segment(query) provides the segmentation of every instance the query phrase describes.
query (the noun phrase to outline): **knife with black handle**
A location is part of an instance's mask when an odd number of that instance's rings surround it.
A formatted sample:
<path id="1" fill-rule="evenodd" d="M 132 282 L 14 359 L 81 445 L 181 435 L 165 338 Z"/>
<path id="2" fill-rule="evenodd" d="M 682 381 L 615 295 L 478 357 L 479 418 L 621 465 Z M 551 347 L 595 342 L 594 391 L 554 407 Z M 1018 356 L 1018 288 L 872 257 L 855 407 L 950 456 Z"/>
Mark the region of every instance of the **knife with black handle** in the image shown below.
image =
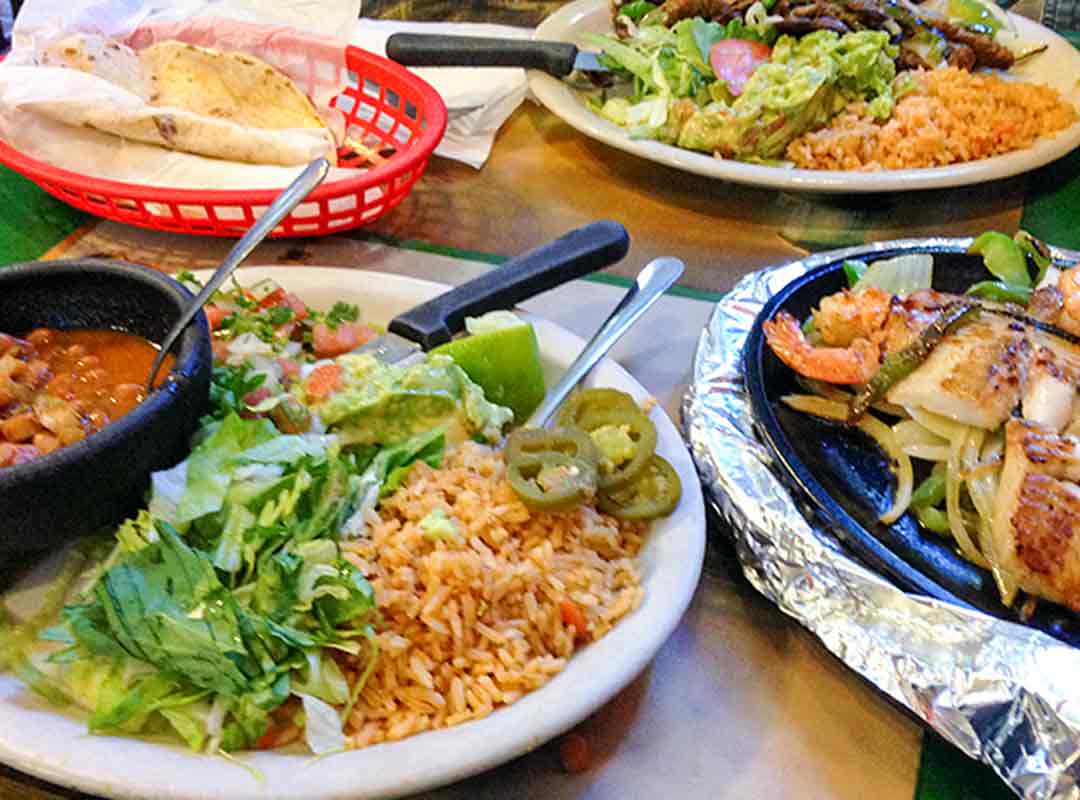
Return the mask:
<path id="1" fill-rule="evenodd" d="M 491 311 L 510 308 L 522 301 L 613 264 L 622 259 L 629 249 L 629 236 L 624 226 L 612 221 L 599 221 L 575 229 L 559 238 L 516 257 L 441 295 L 397 316 L 390 322 L 387 333 L 361 346 L 356 352 L 369 353 L 385 363 L 401 363 L 445 342 L 464 329 L 466 317 L 475 317 Z"/>
<path id="2" fill-rule="evenodd" d="M 607 68 L 600 63 L 596 53 L 579 50 L 574 44 L 563 42 L 429 34 L 395 33 L 389 37 L 386 47 L 387 57 L 403 65 L 415 67 L 448 66 L 487 67 L 519 67 L 539 70 L 563 79 L 576 70 L 588 72 L 609 72 Z"/>

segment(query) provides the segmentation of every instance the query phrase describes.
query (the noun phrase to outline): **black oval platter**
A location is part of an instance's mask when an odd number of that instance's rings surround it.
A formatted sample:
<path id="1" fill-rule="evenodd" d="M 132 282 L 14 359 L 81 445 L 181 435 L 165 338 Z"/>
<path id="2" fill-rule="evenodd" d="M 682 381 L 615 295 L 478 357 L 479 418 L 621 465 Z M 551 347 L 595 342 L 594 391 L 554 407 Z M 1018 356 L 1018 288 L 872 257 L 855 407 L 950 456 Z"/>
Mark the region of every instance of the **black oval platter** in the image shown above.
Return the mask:
<path id="1" fill-rule="evenodd" d="M 761 324 L 784 309 L 800 320 L 805 319 L 821 298 L 848 286 L 841 265 L 845 257 L 862 257 L 872 261 L 912 252 L 930 252 L 934 257 L 934 289 L 960 293 L 975 282 L 988 278 L 980 257 L 965 254 L 957 243 L 932 244 L 914 249 L 907 243 L 894 250 L 878 247 L 863 257 L 847 255 L 823 263 L 781 289 L 762 309 L 748 337 L 743 356 L 747 386 L 757 432 L 771 452 L 782 475 L 801 498 L 808 500 L 825 528 L 855 558 L 904 589 L 979 610 L 996 617 L 1028 624 L 1074 646 L 1080 646 L 1080 616 L 1057 604 L 1041 600 L 1030 617 L 1022 619 L 1016 603 L 1012 608 L 1003 605 L 991 574 L 958 555 L 952 542 L 920 527 L 910 512 L 890 526 L 877 519 L 890 505 L 894 483 L 885 454 L 861 431 L 789 409 L 779 401 L 783 395 L 803 392 L 792 371 L 776 357 L 766 343 Z M 916 462 L 916 482 L 928 472 L 927 464 Z"/>

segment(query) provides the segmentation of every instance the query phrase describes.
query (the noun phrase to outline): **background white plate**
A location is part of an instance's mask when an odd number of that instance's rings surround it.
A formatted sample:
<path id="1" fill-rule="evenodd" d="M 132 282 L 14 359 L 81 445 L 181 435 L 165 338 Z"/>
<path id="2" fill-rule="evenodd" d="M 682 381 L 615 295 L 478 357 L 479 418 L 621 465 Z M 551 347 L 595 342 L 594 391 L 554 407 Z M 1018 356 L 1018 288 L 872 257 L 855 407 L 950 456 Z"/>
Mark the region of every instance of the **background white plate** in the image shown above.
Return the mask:
<path id="1" fill-rule="evenodd" d="M 649 140 L 631 140 L 624 130 L 590 111 L 584 103 L 584 95 L 560 80 L 538 71 L 529 71 L 529 87 L 538 99 L 551 111 L 579 131 L 606 144 L 653 161 L 701 175 L 749 185 L 788 190 L 828 193 L 873 193 L 962 186 L 1008 177 L 1043 166 L 1080 146 L 1080 121 L 1051 139 L 1040 140 L 1029 149 L 974 162 L 943 167 L 871 173 L 793 169 L 756 165 L 718 158 Z M 1080 51 L 1049 29 L 1018 15 L 1011 15 L 1020 34 L 1048 43 L 1048 49 L 1009 71 L 1009 76 L 1054 87 L 1080 109 Z M 536 30 L 535 39 L 569 41 L 595 51 L 582 37 L 585 33 L 611 33 L 609 0 L 575 0 L 546 19 Z"/>
<path id="2" fill-rule="evenodd" d="M 0 761 L 47 780 L 99 794 L 136 798 L 373 798 L 414 793 L 477 773 L 527 752 L 576 724 L 636 677 L 676 627 L 697 585 L 704 554 L 705 526 L 702 497 L 696 472 L 675 425 L 659 410 L 652 413 L 658 429 L 658 450 L 675 466 L 683 484 L 683 497 L 677 512 L 651 529 L 640 559 L 646 595 L 641 607 L 618 623 L 608 635 L 575 654 L 568 667 L 545 686 L 483 720 L 318 760 L 299 753 L 262 752 L 239 757 L 266 776 L 262 782 L 224 759 L 197 755 L 170 743 L 88 734 L 84 720 L 46 705 L 10 675 L 0 675 Z M 440 284 L 387 274 L 341 269 L 273 267 L 240 269 L 239 280 L 246 285 L 269 275 L 319 309 L 341 300 L 359 304 L 364 320 L 384 325 L 396 314 L 447 289 Z M 553 372 L 568 365 L 584 345 L 582 339 L 549 322 L 533 318 L 546 367 Z M 608 359 L 597 367 L 590 383 L 623 389 L 641 399 L 648 393 L 621 367 Z M 28 586 L 15 593 L 14 604 L 30 609 L 40 586 Z"/>

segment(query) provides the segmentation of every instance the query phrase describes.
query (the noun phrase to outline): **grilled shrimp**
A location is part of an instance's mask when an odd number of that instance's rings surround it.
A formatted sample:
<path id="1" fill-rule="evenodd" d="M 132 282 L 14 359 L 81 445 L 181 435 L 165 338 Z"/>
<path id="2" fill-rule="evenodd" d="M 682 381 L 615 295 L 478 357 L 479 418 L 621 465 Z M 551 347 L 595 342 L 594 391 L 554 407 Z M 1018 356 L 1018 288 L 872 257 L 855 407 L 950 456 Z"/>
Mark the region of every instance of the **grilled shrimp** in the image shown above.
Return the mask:
<path id="1" fill-rule="evenodd" d="M 845 384 L 862 384 L 869 380 L 878 369 L 880 353 L 878 346 L 866 338 L 853 338 L 846 347 L 816 347 L 807 340 L 798 322 L 789 313 L 781 311 L 775 319 L 763 323 L 769 345 L 782 361 L 801 375 L 830 383 Z"/>
<path id="2" fill-rule="evenodd" d="M 887 322 L 893 299 L 889 293 L 875 287 L 869 287 L 858 291 L 845 290 L 823 298 L 820 302 L 819 308 L 813 315 L 815 328 L 827 346 L 846 347 L 858 339 L 870 339 L 878 336 Z"/>
<path id="3" fill-rule="evenodd" d="M 802 375 L 831 383 L 854 384 L 864 383 L 872 377 L 886 356 L 907 346 L 935 319 L 938 313 L 957 297 L 928 289 L 916 290 L 902 300 L 877 287 L 867 287 L 854 291 L 846 289 L 822 299 L 813 316 L 814 327 L 826 347 L 814 347 L 805 337 L 795 320 L 782 311 L 773 322 L 764 323 L 768 343 L 784 363 Z"/>

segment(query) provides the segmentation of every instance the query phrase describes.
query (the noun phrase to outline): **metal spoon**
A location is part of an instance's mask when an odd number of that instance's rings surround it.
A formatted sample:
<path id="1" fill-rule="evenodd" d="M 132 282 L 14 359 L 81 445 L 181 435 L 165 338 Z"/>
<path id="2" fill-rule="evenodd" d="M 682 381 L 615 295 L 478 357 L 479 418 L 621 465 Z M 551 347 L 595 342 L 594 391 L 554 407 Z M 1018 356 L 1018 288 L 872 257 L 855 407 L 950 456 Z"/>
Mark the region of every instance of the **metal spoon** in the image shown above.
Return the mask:
<path id="1" fill-rule="evenodd" d="M 247 258 L 258 244 L 277 227 L 280 222 L 323 181 L 331 166 L 325 158 L 319 158 L 311 163 L 300 174 L 271 204 L 255 223 L 236 243 L 204 287 L 185 310 L 163 340 L 149 373 L 146 384 L 147 393 L 152 391 L 154 380 L 172 346 L 203 306 L 232 273 L 237 266 Z"/>
<path id="2" fill-rule="evenodd" d="M 526 423 L 527 427 L 542 428 L 570 393 L 628 329 L 668 289 L 675 283 L 684 271 L 684 265 L 680 260 L 670 257 L 662 257 L 652 260 L 639 274 L 635 282 L 611 314 L 590 340 L 577 358 L 567 369 L 558 383 L 547 394 L 544 400 Z"/>

